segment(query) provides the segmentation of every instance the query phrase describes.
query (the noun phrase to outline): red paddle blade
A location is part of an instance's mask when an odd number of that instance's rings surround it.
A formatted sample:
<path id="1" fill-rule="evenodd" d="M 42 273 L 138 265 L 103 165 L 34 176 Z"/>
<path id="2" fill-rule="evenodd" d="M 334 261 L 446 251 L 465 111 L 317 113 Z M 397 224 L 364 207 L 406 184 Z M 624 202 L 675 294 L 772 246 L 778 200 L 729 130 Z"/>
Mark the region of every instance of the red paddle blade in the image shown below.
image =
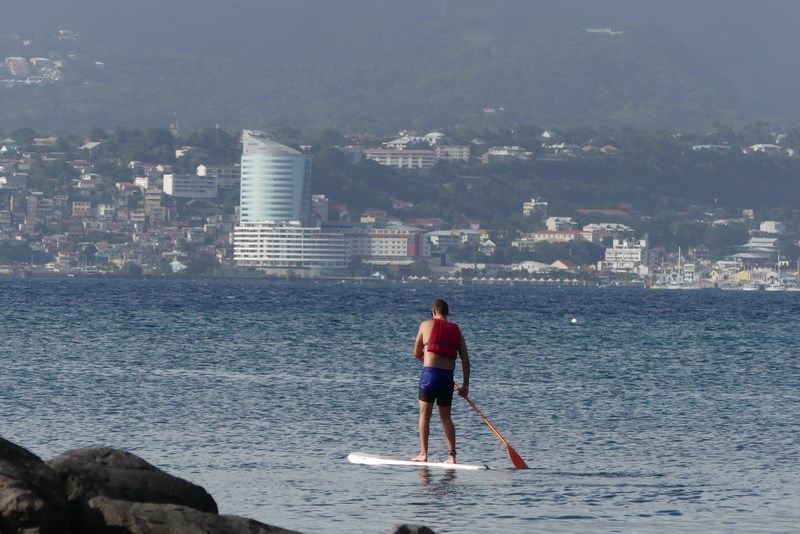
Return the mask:
<path id="1" fill-rule="evenodd" d="M 515 468 L 522 469 L 528 469 L 527 465 L 517 452 L 509 445 L 507 445 L 507 450 L 511 460 Z"/>

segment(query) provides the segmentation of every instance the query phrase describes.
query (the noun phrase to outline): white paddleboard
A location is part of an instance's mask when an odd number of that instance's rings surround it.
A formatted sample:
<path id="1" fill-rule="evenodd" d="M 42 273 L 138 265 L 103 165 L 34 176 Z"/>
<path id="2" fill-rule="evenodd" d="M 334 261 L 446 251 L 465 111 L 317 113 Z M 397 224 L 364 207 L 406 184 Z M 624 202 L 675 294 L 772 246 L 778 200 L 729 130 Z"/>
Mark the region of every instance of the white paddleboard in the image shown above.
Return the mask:
<path id="1" fill-rule="evenodd" d="M 394 458 L 384 457 L 372 454 L 360 452 L 353 452 L 348 455 L 348 461 L 355 464 L 397 466 L 439 468 L 446 469 L 481 470 L 489 469 L 487 465 L 434 462 L 424 462 Z"/>

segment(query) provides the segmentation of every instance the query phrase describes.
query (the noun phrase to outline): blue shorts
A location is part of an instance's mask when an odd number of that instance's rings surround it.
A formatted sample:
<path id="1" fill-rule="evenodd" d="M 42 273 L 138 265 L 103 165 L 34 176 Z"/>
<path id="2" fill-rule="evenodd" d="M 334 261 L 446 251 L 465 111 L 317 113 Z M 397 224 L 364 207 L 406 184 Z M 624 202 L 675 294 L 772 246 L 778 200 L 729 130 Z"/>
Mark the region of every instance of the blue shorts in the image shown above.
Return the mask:
<path id="1" fill-rule="evenodd" d="M 454 371 L 452 370 L 430 367 L 424 367 L 421 374 L 419 382 L 419 401 L 432 403 L 436 402 L 440 406 L 451 406 L 454 392 Z"/>

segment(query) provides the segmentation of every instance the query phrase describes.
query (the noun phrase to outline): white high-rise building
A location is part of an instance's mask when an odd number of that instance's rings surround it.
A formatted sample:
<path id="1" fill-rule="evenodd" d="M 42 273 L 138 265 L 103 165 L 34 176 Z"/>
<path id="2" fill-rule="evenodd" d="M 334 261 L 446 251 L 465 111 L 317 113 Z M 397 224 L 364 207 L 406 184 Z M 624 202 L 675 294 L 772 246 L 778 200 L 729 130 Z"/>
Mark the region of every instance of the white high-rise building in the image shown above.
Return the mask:
<path id="1" fill-rule="evenodd" d="M 311 203 L 311 158 L 294 149 L 271 140 L 262 132 L 254 130 L 244 130 L 242 136 L 243 151 L 241 161 L 240 219 L 242 223 L 270 221 L 279 222 L 298 221 L 302 224 L 309 224 Z"/>
<path id="2" fill-rule="evenodd" d="M 294 149 L 268 139 L 264 133 L 252 130 L 244 130 L 242 137 L 240 224 L 234 229 L 234 259 L 239 266 L 276 274 L 310 276 L 345 270 L 350 262 L 349 244 L 341 230 L 311 226 L 311 158 Z"/>

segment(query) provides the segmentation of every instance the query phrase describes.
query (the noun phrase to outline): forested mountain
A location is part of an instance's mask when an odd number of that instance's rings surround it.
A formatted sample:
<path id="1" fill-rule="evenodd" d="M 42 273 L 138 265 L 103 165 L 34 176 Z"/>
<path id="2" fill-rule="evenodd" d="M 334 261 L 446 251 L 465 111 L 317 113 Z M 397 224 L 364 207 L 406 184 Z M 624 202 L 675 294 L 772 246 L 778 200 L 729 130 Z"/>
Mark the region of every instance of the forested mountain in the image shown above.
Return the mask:
<path id="1" fill-rule="evenodd" d="M 294 127 L 303 130 L 373 131 L 383 133 L 403 128 L 431 129 L 460 124 L 475 126 L 508 126 L 522 122 L 556 126 L 623 125 L 647 128 L 702 129 L 717 121 L 733 124 L 762 120 L 791 127 L 800 121 L 800 104 L 792 93 L 799 74 L 786 65 L 798 41 L 792 23 L 798 19 L 800 3 L 776 0 L 764 4 L 711 0 L 700 3 L 680 0 L 633 1 L 423 0 L 392 2 L 385 0 L 231 0 L 223 3 L 194 0 L 72 0 L 33 0 L 6 7 L 0 20 L 0 57 L 45 57 L 63 59 L 62 80 L 46 85 L 0 84 L 0 132 L 24 126 L 55 133 L 91 128 L 167 126 L 176 112 L 180 126 L 190 130 L 216 125 L 229 129 Z M 59 29 L 76 33 L 74 38 L 59 37 Z M 0 79 L 9 79 L 13 73 L 0 71 Z"/>

